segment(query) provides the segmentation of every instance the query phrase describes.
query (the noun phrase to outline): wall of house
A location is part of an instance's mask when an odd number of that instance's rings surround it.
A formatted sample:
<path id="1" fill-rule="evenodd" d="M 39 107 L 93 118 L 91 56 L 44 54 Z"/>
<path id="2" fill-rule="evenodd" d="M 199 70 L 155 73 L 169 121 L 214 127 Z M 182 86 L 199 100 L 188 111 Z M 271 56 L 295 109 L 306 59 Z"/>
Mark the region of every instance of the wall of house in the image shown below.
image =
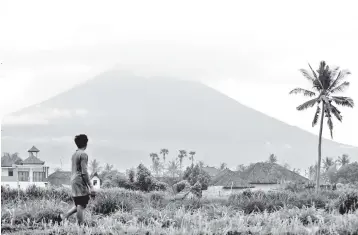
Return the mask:
<path id="1" fill-rule="evenodd" d="M 17 172 L 15 168 L 1 168 L 1 181 L 12 182 L 17 182 L 17 176 L 18 176 Z M 9 176 L 9 170 L 12 169 L 13 171 L 13 176 Z"/>
<path id="2" fill-rule="evenodd" d="M 46 182 L 6 182 L 1 181 L 1 184 L 2 186 L 17 189 L 18 187 L 18 183 L 19 183 L 19 185 L 20 189 L 24 189 L 24 190 L 29 187 L 29 186 L 34 185 L 38 187 L 47 187 L 47 183 Z"/>
<path id="3" fill-rule="evenodd" d="M 100 189 L 100 179 L 99 178 L 95 176 L 95 178 L 94 176 L 91 180 L 92 186 L 93 184 L 94 189 Z M 97 181 L 97 183 L 95 186 L 94 181 Z"/>
<path id="4" fill-rule="evenodd" d="M 33 172 L 44 172 L 43 166 L 33 166 L 29 165 L 29 166 L 24 165 L 24 166 L 12 168 L 10 169 L 13 169 L 13 176 L 8 176 L 8 173 L 10 168 L 2 168 L 1 171 L 1 181 L 10 182 L 17 182 L 18 180 L 18 171 L 24 171 L 29 172 L 29 177 L 28 181 L 20 181 L 23 182 L 33 182 Z M 47 177 L 47 172 L 49 171 L 45 171 L 45 178 Z M 45 179 L 43 180 L 46 181 Z"/>
<path id="5" fill-rule="evenodd" d="M 251 190 L 259 190 L 266 191 L 278 189 L 281 185 L 279 184 L 251 184 L 251 185 L 256 187 Z"/>
<path id="6" fill-rule="evenodd" d="M 1 168 L 1 176 L 8 176 L 8 168 Z"/>

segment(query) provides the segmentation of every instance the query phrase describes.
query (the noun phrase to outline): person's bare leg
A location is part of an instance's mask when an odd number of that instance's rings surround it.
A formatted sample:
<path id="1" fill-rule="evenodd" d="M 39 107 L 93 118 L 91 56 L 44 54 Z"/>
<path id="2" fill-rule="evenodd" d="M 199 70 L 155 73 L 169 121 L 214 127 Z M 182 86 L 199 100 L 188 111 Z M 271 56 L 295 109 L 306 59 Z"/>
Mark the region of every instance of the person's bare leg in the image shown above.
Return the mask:
<path id="1" fill-rule="evenodd" d="M 70 209 L 67 213 L 62 216 L 62 219 L 67 219 L 72 215 L 77 212 L 77 208 L 75 205 L 74 207 Z"/>
<path id="2" fill-rule="evenodd" d="M 85 208 L 83 206 L 79 205 L 77 205 L 77 215 L 76 213 L 77 217 L 78 225 L 82 225 L 83 223 L 84 218 L 83 213 Z"/>

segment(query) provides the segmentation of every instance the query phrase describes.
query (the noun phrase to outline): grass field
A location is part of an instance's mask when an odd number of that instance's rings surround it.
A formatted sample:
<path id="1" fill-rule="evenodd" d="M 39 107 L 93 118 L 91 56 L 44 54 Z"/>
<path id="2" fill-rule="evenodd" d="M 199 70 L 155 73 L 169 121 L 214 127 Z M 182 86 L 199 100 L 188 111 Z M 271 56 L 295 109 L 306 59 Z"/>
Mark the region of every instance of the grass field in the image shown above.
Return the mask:
<path id="1" fill-rule="evenodd" d="M 76 234 L 80 233 L 89 234 L 354 234 L 358 234 L 358 201 L 358 189 L 339 191 L 322 191 L 318 194 L 312 191 L 304 191 L 295 193 L 288 191 L 265 192 L 261 191 L 246 191 L 221 198 L 209 197 L 204 197 L 200 199 L 188 199 L 177 201 L 170 200 L 174 197 L 168 192 L 157 192 L 145 193 L 120 189 L 107 189 L 99 191 L 95 199 L 91 201 L 86 212 L 86 225 L 82 227 L 77 226 L 74 217 L 64 224 L 55 222 L 59 213 L 67 211 L 72 205 L 69 189 L 40 189 L 34 187 L 20 193 L 18 198 L 17 191 L 2 188 L 1 201 L 2 234 Z"/>

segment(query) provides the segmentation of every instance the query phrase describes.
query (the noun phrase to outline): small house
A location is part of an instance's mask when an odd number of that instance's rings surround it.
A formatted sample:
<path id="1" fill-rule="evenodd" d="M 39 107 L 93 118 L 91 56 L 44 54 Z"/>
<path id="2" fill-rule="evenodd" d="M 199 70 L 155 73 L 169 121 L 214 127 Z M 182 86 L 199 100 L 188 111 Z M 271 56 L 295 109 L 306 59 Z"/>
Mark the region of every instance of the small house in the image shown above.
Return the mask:
<path id="1" fill-rule="evenodd" d="M 96 189 L 100 189 L 101 183 L 100 179 L 96 171 L 91 177 L 90 180 L 95 190 Z"/>

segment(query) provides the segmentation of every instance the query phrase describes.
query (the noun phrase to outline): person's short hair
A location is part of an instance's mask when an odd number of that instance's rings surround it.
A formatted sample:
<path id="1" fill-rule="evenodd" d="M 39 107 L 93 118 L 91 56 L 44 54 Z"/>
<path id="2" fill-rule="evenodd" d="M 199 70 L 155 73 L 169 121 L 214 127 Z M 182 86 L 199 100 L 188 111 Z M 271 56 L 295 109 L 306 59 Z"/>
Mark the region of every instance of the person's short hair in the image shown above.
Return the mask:
<path id="1" fill-rule="evenodd" d="M 87 147 L 88 139 L 86 135 L 85 134 L 81 134 L 74 137 L 76 138 L 74 140 L 78 148 L 82 148 Z"/>

